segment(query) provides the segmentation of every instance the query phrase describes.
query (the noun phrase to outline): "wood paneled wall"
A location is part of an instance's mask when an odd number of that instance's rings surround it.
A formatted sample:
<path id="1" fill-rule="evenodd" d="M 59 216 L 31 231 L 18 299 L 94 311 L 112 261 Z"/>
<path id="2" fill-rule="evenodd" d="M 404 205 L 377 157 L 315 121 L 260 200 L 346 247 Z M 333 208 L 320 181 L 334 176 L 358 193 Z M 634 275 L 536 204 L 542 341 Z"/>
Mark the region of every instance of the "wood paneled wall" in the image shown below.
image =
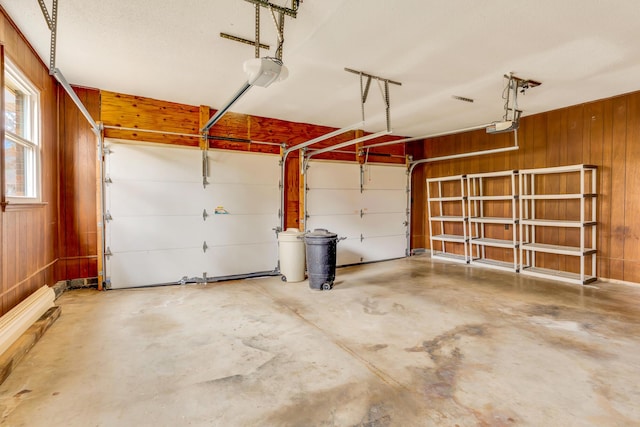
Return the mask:
<path id="1" fill-rule="evenodd" d="M 597 233 L 597 273 L 599 277 L 640 283 L 640 220 L 637 214 L 640 208 L 640 123 L 640 91 L 615 97 L 522 118 L 519 134 L 519 151 L 433 163 L 420 166 L 425 176 L 414 175 L 414 182 L 429 177 L 517 169 L 539 168 L 577 164 L 592 164 L 598 166 Z M 513 134 L 489 135 L 482 130 L 424 141 L 425 158 L 512 145 Z M 413 248 L 429 247 L 425 199 L 427 194 L 423 191 L 415 195 L 414 216 L 423 218 L 422 224 L 413 229 Z M 566 203 L 548 203 L 542 208 L 551 215 L 563 215 L 576 208 Z M 555 237 L 558 244 L 569 244 L 577 238 L 572 232 L 558 233 Z M 570 259 L 554 256 L 544 260 L 552 268 L 560 263 L 572 263 Z M 561 180 L 547 183 L 560 191 L 572 183 Z"/>
<path id="2" fill-rule="evenodd" d="M 44 284 L 52 285 L 55 281 L 54 268 L 57 259 L 58 197 L 57 120 L 56 116 L 57 106 L 56 82 L 48 75 L 48 68 L 44 65 L 7 15 L 0 7 L 0 41 L 4 46 L 5 56 L 12 61 L 39 90 L 42 110 L 41 124 L 42 204 L 26 206 L 22 205 L 8 206 L 5 211 L 0 211 L 0 314 L 3 314 Z"/>
<path id="3" fill-rule="evenodd" d="M 56 277 L 60 279 L 70 279 L 96 277 L 98 256 L 97 243 L 98 224 L 97 211 L 97 138 L 87 121 L 61 86 L 59 92 L 59 118 L 60 138 L 59 161 L 60 178 L 59 183 L 60 200 L 59 207 L 58 250 L 59 258 L 56 268 Z M 99 121 L 100 109 L 100 92 L 96 90 L 75 87 L 74 90 L 94 119 Z"/>

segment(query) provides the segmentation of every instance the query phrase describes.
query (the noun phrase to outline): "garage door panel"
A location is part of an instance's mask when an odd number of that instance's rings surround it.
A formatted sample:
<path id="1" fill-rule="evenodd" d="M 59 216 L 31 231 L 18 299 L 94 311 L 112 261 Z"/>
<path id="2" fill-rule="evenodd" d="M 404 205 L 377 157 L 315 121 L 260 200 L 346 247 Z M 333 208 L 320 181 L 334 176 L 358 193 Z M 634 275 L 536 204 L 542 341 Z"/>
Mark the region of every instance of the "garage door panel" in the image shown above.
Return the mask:
<path id="1" fill-rule="evenodd" d="M 391 166 L 373 165 L 369 164 L 364 167 L 364 180 L 363 185 L 365 189 L 399 189 L 404 190 L 406 187 L 406 167 Z"/>
<path id="2" fill-rule="evenodd" d="M 205 198 L 205 205 L 208 213 L 212 214 L 217 207 L 222 207 L 231 214 L 269 214 L 276 215 L 279 208 L 279 190 L 277 185 L 259 184 L 235 184 L 212 184 L 207 186 Z"/>
<path id="3" fill-rule="evenodd" d="M 405 256 L 406 246 L 406 237 L 403 235 L 399 236 L 371 237 L 363 240 L 362 245 L 363 261 L 365 262 L 385 260 L 386 259 L 400 258 Z"/>
<path id="4" fill-rule="evenodd" d="M 171 249 L 202 246 L 204 229 L 202 217 L 194 216 L 189 217 L 177 216 L 151 217 L 140 216 L 136 217 L 117 217 L 107 230 L 106 241 L 111 250 L 115 252 L 122 252 L 162 249 Z"/>
<path id="5" fill-rule="evenodd" d="M 316 161 L 317 162 L 310 162 L 307 177 L 307 186 L 311 188 L 354 189 L 360 190 L 360 173 L 358 165 L 347 163 L 336 163 Z"/>
<path id="6" fill-rule="evenodd" d="M 208 181 L 211 183 L 217 183 L 230 184 L 234 183 L 253 184 L 278 183 L 280 176 L 280 172 L 279 167 L 274 168 L 274 162 L 277 167 L 278 159 L 272 155 L 213 150 L 208 150 L 209 166 L 209 176 Z"/>
<path id="7" fill-rule="evenodd" d="M 338 234 L 339 237 L 359 237 L 360 235 L 359 229 L 360 221 L 360 215 L 344 215 L 340 216 L 330 215 L 325 216 L 319 215 L 321 216 L 312 216 L 307 219 L 307 230 L 312 231 L 317 228 L 326 229 L 334 233 Z"/>
<path id="8" fill-rule="evenodd" d="M 351 189 L 342 190 L 336 189 L 317 189 L 309 191 L 313 195 L 307 199 L 307 210 L 309 215 L 339 215 L 359 213 L 361 208 L 360 198 L 360 194 L 359 190 Z"/>
<path id="9" fill-rule="evenodd" d="M 181 215 L 185 216 L 201 214 L 203 209 L 202 202 L 202 187 L 200 183 L 200 192 L 196 184 L 181 182 L 164 182 L 121 180 L 114 180 L 113 184 L 109 184 L 105 193 L 108 209 L 113 216 L 128 216 Z"/>
<path id="10" fill-rule="evenodd" d="M 248 273 L 247 268 L 247 263 L 251 262 L 252 272 L 260 272 L 273 271 L 277 265 L 277 244 L 275 238 L 269 243 L 230 246 L 210 247 L 205 254 L 204 267 L 208 277 L 216 277 L 232 275 L 244 274 Z"/>
<path id="11" fill-rule="evenodd" d="M 352 237 L 348 237 L 347 239 L 339 241 L 337 244 L 337 255 L 336 264 L 339 266 L 345 265 L 356 264 L 362 262 L 363 255 L 361 243 L 359 237 L 356 238 Z"/>
<path id="12" fill-rule="evenodd" d="M 407 193 L 403 190 L 364 190 L 362 194 L 362 198 L 361 202 L 365 211 L 376 212 L 406 212 L 406 201 Z"/>
<path id="13" fill-rule="evenodd" d="M 226 215 L 214 215 L 210 217 L 204 222 L 203 229 L 203 240 L 206 240 L 208 245 L 230 245 L 231 243 L 241 245 L 260 243 L 270 243 L 277 240 L 273 228 L 277 227 L 279 223 L 276 215 L 238 215 L 228 214 Z"/>
<path id="14" fill-rule="evenodd" d="M 182 277 L 200 277 L 202 273 L 202 257 L 203 253 L 201 248 L 193 248 L 189 249 L 181 249 L 129 252 L 114 252 L 113 256 L 109 257 L 110 273 L 110 280 L 113 287 L 122 288 L 146 286 L 180 281 Z"/>
<path id="15" fill-rule="evenodd" d="M 404 236 L 406 232 L 406 227 L 404 224 L 406 220 L 406 217 L 404 213 L 386 213 L 382 214 L 365 214 L 362 219 L 362 232 L 365 237 L 379 236 L 398 235 Z"/>
<path id="16" fill-rule="evenodd" d="M 201 173 L 202 155 L 199 150 L 173 147 L 160 145 L 140 144 L 107 143 L 110 153 L 106 158 L 108 173 L 113 180 L 123 177 L 132 180 L 138 180 L 168 182 L 183 182 L 202 183 Z"/>

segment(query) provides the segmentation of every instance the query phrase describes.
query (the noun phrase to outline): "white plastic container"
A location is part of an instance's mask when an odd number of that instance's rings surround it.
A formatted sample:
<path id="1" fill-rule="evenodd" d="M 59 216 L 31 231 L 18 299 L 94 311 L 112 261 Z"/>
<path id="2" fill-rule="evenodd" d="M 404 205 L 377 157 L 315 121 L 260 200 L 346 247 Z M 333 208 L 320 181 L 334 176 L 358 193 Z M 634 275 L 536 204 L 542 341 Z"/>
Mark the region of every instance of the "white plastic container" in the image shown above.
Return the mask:
<path id="1" fill-rule="evenodd" d="M 304 233 L 295 228 L 288 228 L 287 230 L 279 233 L 278 236 L 279 256 L 280 270 L 282 280 L 288 282 L 300 282 L 305 280 L 305 245 L 303 237 Z"/>

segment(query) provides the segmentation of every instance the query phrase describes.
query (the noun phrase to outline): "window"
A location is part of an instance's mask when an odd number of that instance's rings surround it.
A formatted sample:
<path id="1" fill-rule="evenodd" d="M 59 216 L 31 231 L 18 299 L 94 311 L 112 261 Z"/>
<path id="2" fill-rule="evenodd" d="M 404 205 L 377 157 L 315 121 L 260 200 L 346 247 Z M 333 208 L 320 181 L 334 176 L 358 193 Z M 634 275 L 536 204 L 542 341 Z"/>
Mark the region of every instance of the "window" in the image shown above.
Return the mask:
<path id="1" fill-rule="evenodd" d="M 39 93 L 14 65 L 5 59 L 4 82 L 5 114 L 5 138 L 4 142 L 5 160 L 5 196 L 10 202 L 19 203 L 40 201 L 40 152 L 39 129 Z"/>

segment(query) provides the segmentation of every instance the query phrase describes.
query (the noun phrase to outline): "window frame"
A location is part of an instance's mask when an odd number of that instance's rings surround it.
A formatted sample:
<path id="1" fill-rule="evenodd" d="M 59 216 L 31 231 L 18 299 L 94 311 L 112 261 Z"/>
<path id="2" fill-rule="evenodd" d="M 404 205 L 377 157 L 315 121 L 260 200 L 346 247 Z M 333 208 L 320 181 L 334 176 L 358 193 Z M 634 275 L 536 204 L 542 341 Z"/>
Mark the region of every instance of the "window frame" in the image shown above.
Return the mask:
<path id="1" fill-rule="evenodd" d="M 25 159 L 25 174 L 26 196 L 7 195 L 7 176 L 6 151 L 2 157 L 2 192 L 4 196 L 3 205 L 37 204 L 42 202 L 42 167 L 41 114 L 40 91 L 26 76 L 24 72 L 5 56 L 3 61 L 2 92 L 2 112 L 4 125 L 2 143 L 4 152 L 6 140 L 27 148 L 30 153 L 29 159 Z M 9 131 L 6 124 L 6 105 L 5 92 L 6 88 L 23 92 L 29 97 L 25 102 L 25 123 L 28 127 L 25 137 Z"/>

